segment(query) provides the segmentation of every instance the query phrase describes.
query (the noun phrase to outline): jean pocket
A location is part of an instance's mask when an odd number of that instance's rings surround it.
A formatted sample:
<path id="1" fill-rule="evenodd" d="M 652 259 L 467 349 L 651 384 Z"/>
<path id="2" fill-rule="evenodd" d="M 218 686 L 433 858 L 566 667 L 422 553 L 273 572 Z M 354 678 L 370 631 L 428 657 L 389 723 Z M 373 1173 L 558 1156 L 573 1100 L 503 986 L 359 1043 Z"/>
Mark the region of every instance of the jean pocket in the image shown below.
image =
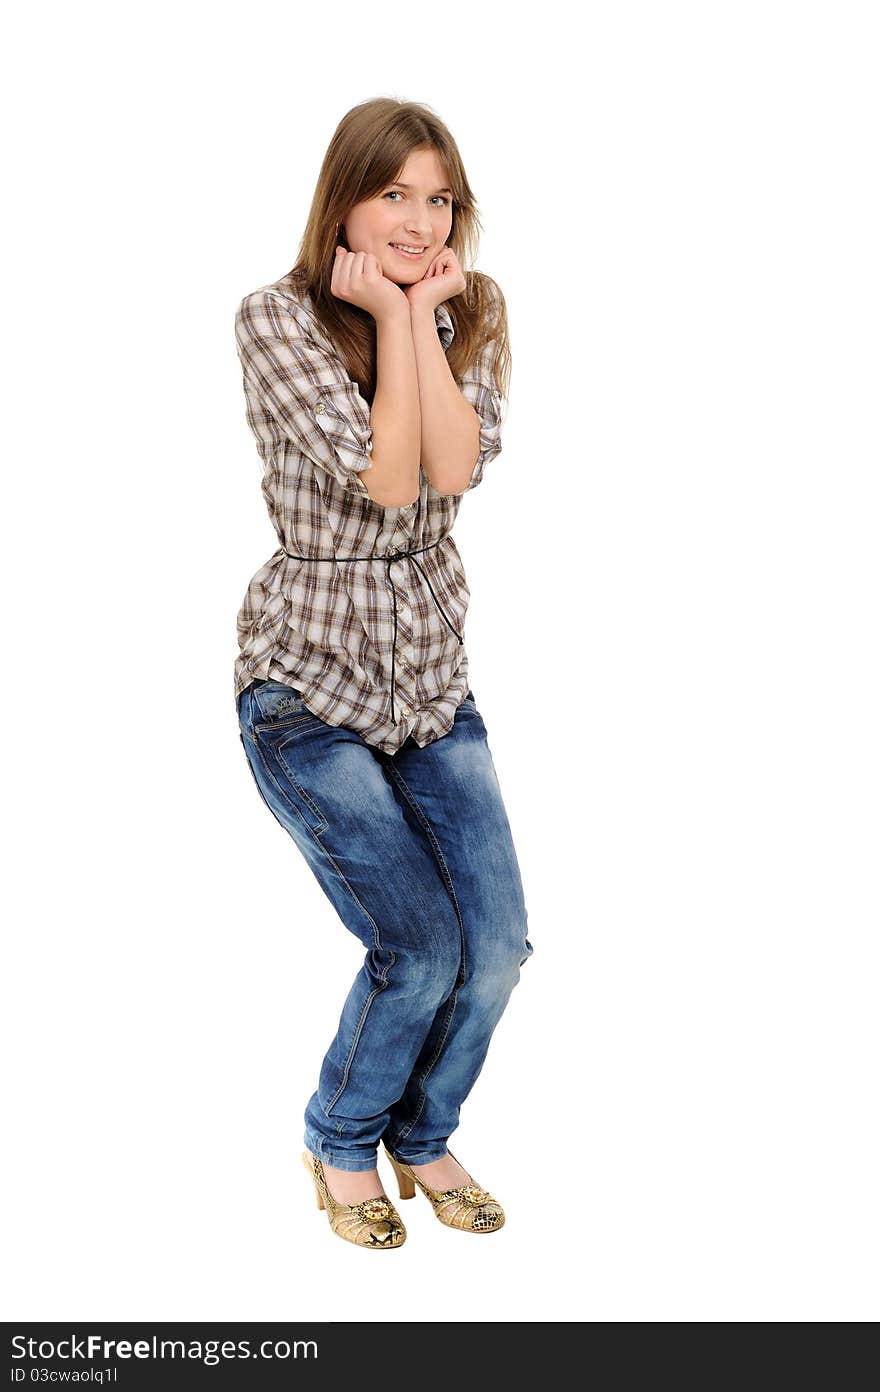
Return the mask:
<path id="1" fill-rule="evenodd" d="M 261 797 L 275 817 L 302 847 L 303 828 L 317 836 L 327 830 L 329 823 L 327 817 L 301 782 L 298 773 L 299 753 L 298 744 L 301 734 L 299 727 L 292 730 L 285 725 L 265 727 L 273 732 L 246 736 L 240 731 L 241 741 Z M 312 717 L 312 723 L 318 727 L 323 723 Z"/>
<path id="2" fill-rule="evenodd" d="M 271 679 L 257 684 L 252 691 L 254 728 L 258 729 L 297 717 L 308 716 L 314 718 L 305 706 L 302 692 L 294 686 Z"/>

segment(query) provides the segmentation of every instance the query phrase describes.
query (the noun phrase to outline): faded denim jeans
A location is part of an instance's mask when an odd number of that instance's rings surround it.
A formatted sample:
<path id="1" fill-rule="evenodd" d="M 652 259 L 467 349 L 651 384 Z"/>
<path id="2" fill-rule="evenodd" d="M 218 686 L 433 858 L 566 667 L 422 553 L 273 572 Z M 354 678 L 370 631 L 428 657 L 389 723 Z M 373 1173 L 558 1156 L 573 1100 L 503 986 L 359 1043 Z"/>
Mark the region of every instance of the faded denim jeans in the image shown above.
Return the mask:
<path id="1" fill-rule="evenodd" d="M 297 688 L 272 680 L 252 682 L 237 698 L 241 740 L 262 799 L 299 848 L 343 922 L 366 948 L 365 958 L 344 1003 L 337 1031 L 322 1064 L 317 1088 L 306 1106 L 304 1140 L 311 1152 L 332 1166 L 356 1171 L 375 1168 L 380 1141 L 401 1161 L 419 1164 L 444 1156 L 462 1105 L 480 1073 L 492 1035 L 533 948 L 527 937 L 527 916 L 519 868 L 485 727 L 470 689 L 458 707 L 451 731 L 420 749 L 411 736 L 392 756 L 367 743 L 359 733 L 324 722 L 307 709 Z"/>

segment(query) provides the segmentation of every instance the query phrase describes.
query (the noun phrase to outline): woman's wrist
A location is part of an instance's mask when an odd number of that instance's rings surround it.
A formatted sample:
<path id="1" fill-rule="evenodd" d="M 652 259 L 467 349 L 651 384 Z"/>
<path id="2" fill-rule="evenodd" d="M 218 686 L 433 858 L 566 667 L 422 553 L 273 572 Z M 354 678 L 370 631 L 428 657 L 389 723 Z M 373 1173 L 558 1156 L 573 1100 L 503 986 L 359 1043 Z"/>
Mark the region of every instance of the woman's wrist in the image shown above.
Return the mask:
<path id="1" fill-rule="evenodd" d="M 374 314 L 376 325 L 398 324 L 410 323 L 410 308 L 405 296 L 401 294 L 399 304 L 392 303 Z"/>
<path id="2" fill-rule="evenodd" d="M 409 306 L 410 321 L 414 324 L 423 321 L 430 323 L 432 327 L 435 322 L 436 311 L 434 306 L 426 302 L 413 300 L 408 302 Z"/>

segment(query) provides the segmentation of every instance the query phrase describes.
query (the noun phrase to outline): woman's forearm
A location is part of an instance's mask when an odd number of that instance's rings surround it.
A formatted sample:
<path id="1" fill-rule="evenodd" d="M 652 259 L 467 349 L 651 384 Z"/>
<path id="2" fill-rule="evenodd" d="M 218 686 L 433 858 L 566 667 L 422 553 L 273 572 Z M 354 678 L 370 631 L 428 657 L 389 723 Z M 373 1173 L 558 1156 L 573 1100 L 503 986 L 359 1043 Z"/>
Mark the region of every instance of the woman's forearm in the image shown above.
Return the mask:
<path id="1" fill-rule="evenodd" d="M 372 444 L 372 467 L 360 475 L 372 498 L 387 508 L 404 506 L 419 498 L 421 437 L 419 378 L 417 372 L 409 308 L 405 300 L 398 310 L 376 319 L 377 355 L 377 385 L 371 409 Z"/>
<path id="2" fill-rule="evenodd" d="M 421 410 L 421 466 L 436 491 L 447 494 L 461 493 L 466 489 L 479 453 L 480 420 L 473 407 L 465 400 L 452 375 L 436 326 L 434 308 L 413 303 L 410 313 Z"/>

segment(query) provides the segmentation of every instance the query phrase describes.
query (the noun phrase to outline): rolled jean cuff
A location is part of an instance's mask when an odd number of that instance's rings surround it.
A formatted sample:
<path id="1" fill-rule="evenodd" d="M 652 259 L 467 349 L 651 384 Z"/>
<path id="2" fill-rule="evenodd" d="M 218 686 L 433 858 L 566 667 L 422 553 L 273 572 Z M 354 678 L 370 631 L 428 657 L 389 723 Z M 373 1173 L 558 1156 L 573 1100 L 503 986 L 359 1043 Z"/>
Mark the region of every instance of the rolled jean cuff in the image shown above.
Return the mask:
<path id="1" fill-rule="evenodd" d="M 422 1165 L 445 1157 L 450 1152 L 444 1147 L 441 1149 L 433 1148 L 414 1155 L 403 1155 L 396 1149 L 390 1152 L 396 1160 L 409 1165 Z"/>
<path id="2" fill-rule="evenodd" d="M 306 1132 L 304 1136 L 305 1145 L 319 1160 L 334 1168 L 355 1171 L 369 1171 L 377 1168 L 377 1154 L 375 1149 L 371 1150 L 363 1148 L 355 1149 L 339 1149 L 328 1145 L 322 1137 L 313 1136 Z"/>

